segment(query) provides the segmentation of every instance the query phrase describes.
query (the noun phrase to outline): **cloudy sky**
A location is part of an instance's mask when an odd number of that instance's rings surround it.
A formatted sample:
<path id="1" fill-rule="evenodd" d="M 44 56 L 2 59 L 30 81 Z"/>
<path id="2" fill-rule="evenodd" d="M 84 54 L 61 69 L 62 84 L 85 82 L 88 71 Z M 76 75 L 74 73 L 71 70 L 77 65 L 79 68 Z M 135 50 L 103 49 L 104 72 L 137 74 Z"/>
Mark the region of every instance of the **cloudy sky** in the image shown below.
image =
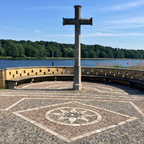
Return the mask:
<path id="1" fill-rule="evenodd" d="M 74 18 L 74 5 L 81 5 L 81 18 L 89 18 L 93 17 L 93 26 L 88 25 L 86 26 L 81 26 L 81 42 L 84 44 L 99 44 L 104 46 L 108 46 L 121 48 L 132 49 L 144 49 L 144 0 L 1 0 L 0 5 L 0 39 L 26 40 L 37 41 L 41 40 L 48 41 L 53 41 L 61 43 L 74 43 L 74 26 L 68 25 L 63 26 L 62 18 Z"/>

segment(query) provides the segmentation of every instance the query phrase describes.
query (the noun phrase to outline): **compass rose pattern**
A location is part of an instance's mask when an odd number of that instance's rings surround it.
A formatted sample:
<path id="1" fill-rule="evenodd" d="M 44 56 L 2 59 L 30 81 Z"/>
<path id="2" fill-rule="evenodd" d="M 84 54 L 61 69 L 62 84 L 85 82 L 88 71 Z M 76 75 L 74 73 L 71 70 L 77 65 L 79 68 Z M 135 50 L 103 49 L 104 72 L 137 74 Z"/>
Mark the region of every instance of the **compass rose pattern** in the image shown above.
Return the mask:
<path id="1" fill-rule="evenodd" d="M 59 124 L 75 126 L 86 125 L 93 124 L 99 122 L 101 119 L 101 115 L 98 113 L 94 111 L 87 109 L 75 107 L 61 107 L 59 108 L 53 109 L 47 112 L 46 111 L 45 117 L 46 119 Z"/>

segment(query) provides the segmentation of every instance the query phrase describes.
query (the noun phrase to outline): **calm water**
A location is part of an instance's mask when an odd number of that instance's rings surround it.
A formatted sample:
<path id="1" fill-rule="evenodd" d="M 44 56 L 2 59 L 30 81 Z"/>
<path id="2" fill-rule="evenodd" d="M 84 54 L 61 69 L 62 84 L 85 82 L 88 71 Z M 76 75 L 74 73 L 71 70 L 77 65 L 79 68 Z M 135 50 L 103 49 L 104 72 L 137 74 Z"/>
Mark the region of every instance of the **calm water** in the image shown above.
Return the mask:
<path id="1" fill-rule="evenodd" d="M 0 60 L 0 69 L 6 68 L 17 67 L 22 67 L 39 66 L 52 66 L 52 60 L 50 59 L 46 60 Z M 140 63 L 144 64 L 144 60 L 81 60 L 81 66 L 84 66 L 93 67 L 97 65 L 103 65 L 107 66 L 112 65 L 118 65 L 116 64 L 120 65 L 121 64 L 123 66 L 129 66 L 138 65 L 136 64 Z M 55 59 L 54 62 L 54 66 L 74 66 L 74 60 L 57 59 Z M 129 65 L 126 64 L 129 62 Z"/>

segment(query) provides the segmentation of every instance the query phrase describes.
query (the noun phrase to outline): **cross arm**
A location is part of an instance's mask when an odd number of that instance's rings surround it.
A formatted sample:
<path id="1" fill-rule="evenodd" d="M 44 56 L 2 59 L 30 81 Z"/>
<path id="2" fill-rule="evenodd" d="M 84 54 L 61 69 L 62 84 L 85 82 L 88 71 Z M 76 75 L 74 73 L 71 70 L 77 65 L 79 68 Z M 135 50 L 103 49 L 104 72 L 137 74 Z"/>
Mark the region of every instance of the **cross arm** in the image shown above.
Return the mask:
<path id="1" fill-rule="evenodd" d="M 63 18 L 63 26 L 66 25 L 75 25 L 76 22 L 75 19 L 73 19 Z"/>
<path id="2" fill-rule="evenodd" d="M 92 25 L 93 24 L 93 20 L 94 19 L 90 18 L 85 19 L 87 18 L 83 19 L 80 19 L 80 24 L 83 25 Z"/>

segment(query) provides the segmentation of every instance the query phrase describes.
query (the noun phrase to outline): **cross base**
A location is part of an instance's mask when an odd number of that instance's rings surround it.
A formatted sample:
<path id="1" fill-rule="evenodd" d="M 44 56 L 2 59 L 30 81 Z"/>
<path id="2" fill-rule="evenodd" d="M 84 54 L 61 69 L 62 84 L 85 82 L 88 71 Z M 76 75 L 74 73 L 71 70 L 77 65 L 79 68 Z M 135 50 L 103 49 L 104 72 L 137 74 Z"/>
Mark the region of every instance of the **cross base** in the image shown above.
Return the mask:
<path id="1" fill-rule="evenodd" d="M 82 88 L 82 84 L 73 84 L 73 89 L 76 90 L 81 90 Z"/>
<path id="2" fill-rule="evenodd" d="M 79 66 L 75 65 L 74 68 L 74 80 L 73 89 L 76 90 L 81 90 L 82 89 L 81 78 L 81 66 Z"/>

